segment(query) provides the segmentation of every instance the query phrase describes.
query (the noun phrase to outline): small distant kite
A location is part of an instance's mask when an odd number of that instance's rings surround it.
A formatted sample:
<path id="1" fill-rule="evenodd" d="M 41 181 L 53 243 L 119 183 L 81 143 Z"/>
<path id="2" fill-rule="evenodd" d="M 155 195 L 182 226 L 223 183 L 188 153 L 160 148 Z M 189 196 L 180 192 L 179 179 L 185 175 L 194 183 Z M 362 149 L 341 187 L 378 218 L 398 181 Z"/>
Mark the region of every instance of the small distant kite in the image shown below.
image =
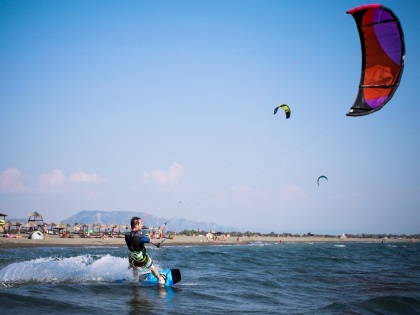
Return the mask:
<path id="1" fill-rule="evenodd" d="M 328 178 L 326 176 L 322 175 L 320 177 L 319 175 L 317 182 L 319 187 L 320 182 L 320 178 L 321 180 L 322 178 L 328 180 Z"/>
<path id="2" fill-rule="evenodd" d="M 361 116 L 370 114 L 379 110 L 392 98 L 399 85 L 403 71 L 405 56 L 405 47 L 403 31 L 399 20 L 391 10 L 379 4 L 371 4 L 354 8 L 346 12 L 352 15 L 357 25 L 361 45 L 362 55 L 362 69 L 358 93 L 355 101 L 350 110 L 346 115 L 349 116 Z"/>
<path id="3" fill-rule="evenodd" d="M 280 107 L 281 108 L 284 110 L 286 117 L 287 120 L 290 117 L 291 113 L 289 106 L 285 104 L 282 104 L 280 105 L 276 107 L 275 107 L 274 111 L 274 115 L 276 114 Z"/>

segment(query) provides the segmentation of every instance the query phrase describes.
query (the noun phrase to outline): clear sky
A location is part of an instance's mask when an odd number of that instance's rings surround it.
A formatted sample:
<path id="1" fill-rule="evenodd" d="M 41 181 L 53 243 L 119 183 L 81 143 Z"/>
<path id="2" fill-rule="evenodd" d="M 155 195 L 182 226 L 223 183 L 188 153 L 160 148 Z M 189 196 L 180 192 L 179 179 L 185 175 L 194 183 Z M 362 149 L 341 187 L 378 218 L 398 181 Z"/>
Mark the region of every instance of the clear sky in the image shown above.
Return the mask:
<path id="1" fill-rule="evenodd" d="M 361 66 L 360 42 L 354 18 L 345 11 L 367 3 L 360 1 L 231 0 L 125 1 L 93 0 L 0 0 L 0 212 L 8 214 L 8 218 L 26 218 L 33 210 L 42 213 L 46 221 L 60 221 L 82 210 L 139 211 L 162 217 L 212 222 L 260 232 L 323 233 L 420 233 L 420 106 L 418 97 L 420 66 L 420 1 L 389 0 L 380 2 L 394 11 L 401 21 L 406 41 L 406 62 L 401 84 L 391 101 L 380 111 L 365 117 L 346 117 L 357 93 Z M 273 108 L 284 102 L 291 107 L 292 117 L 286 121 L 283 112 L 273 116 Z M 318 186 L 317 179 L 321 174 L 329 177 Z"/>

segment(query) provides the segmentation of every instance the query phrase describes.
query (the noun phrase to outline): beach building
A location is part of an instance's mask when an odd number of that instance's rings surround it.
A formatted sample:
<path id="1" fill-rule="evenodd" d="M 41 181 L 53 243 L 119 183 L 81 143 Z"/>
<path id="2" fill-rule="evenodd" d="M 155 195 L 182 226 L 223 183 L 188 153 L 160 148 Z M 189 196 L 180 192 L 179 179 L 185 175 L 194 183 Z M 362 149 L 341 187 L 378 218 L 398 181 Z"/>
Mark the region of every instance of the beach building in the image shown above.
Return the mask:
<path id="1" fill-rule="evenodd" d="M 41 227 L 45 225 L 42 214 L 38 212 L 34 212 L 30 214 L 29 215 L 28 221 L 29 227 Z"/>

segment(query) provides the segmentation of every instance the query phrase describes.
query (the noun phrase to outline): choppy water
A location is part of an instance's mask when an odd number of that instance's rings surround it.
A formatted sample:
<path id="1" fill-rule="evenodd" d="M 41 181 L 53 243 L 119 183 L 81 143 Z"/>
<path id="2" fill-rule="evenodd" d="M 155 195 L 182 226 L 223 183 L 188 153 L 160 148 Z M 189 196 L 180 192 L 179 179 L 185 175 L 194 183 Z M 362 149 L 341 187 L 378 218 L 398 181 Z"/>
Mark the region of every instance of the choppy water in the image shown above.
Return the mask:
<path id="1" fill-rule="evenodd" d="M 230 312 L 237 314 L 420 314 L 420 243 L 280 243 L 257 243 L 250 245 L 212 246 L 169 246 L 158 249 L 150 247 L 149 252 L 161 268 L 181 268 L 183 280 L 171 288 L 143 287 L 132 281 L 121 283 L 115 281 L 122 278 L 131 279 L 131 272 L 127 268 L 126 247 L 53 247 L 22 249 L 0 249 L 0 309 L 17 314 L 147 314 L 224 314 Z"/>

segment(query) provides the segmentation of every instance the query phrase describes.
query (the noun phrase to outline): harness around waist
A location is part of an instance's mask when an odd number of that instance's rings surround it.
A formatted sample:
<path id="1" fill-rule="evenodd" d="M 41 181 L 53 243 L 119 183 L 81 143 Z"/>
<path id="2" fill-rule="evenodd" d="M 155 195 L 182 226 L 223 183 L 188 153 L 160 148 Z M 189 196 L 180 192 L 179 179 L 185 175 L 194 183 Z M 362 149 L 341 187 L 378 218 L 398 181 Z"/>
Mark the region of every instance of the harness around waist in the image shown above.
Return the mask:
<path id="1" fill-rule="evenodd" d="M 129 253 L 129 255 L 130 259 L 140 265 L 145 264 L 147 261 L 147 255 L 146 255 L 141 251 L 133 251 Z"/>

